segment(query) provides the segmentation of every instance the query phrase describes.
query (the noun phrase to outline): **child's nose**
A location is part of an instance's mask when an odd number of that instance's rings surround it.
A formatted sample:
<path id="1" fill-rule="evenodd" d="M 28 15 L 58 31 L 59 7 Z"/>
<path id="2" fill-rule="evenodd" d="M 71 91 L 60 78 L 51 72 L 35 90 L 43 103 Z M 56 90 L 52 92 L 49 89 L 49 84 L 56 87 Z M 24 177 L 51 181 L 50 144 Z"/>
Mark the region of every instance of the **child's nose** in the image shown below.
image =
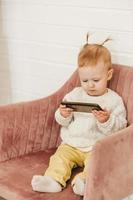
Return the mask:
<path id="1" fill-rule="evenodd" d="M 94 83 L 91 81 L 88 82 L 88 87 L 92 88 L 93 86 L 94 88 Z"/>

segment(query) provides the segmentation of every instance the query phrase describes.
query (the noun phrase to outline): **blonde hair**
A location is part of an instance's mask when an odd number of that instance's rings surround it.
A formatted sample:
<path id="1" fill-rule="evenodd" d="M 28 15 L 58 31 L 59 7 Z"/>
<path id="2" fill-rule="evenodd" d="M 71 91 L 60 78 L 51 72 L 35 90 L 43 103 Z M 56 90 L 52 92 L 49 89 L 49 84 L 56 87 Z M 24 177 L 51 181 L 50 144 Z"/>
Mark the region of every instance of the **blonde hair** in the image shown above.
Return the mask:
<path id="1" fill-rule="evenodd" d="M 88 35 L 87 33 L 86 39 L 87 41 L 85 45 L 84 45 L 79 53 L 78 58 L 78 67 L 84 67 L 88 65 L 90 65 L 95 66 L 98 62 L 102 60 L 104 63 L 108 68 L 109 70 L 112 66 L 111 59 L 111 55 L 109 51 L 104 45 L 107 41 L 111 40 L 112 39 L 108 38 L 101 44 L 88 44 L 89 33 Z"/>

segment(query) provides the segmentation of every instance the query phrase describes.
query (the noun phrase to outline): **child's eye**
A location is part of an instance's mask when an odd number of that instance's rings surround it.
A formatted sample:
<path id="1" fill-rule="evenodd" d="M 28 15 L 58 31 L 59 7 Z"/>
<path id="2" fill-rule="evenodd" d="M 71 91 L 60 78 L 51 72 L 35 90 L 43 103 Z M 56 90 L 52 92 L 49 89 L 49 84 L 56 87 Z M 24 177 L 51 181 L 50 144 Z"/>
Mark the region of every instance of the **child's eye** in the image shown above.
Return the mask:
<path id="1" fill-rule="evenodd" d="M 83 82 L 88 82 L 88 80 L 83 80 Z"/>
<path id="2" fill-rule="evenodd" d="M 94 79 L 94 82 L 98 82 L 99 80 L 98 79 Z"/>

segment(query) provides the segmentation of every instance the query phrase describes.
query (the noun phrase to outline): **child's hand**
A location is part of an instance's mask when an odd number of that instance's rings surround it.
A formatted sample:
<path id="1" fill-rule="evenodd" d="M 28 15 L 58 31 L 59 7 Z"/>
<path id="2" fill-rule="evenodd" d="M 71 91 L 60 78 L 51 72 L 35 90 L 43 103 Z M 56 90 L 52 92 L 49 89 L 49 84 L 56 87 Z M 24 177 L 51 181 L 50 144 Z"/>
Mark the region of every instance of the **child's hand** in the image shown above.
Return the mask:
<path id="1" fill-rule="evenodd" d="M 97 119 L 100 123 L 104 123 L 104 122 L 108 121 L 108 120 L 110 116 L 110 112 L 105 109 L 101 111 L 93 110 L 92 112 Z"/>
<path id="2" fill-rule="evenodd" d="M 59 108 L 60 114 L 65 118 L 69 117 L 73 111 L 73 109 L 69 108 L 68 108 L 64 105 L 60 105 Z"/>

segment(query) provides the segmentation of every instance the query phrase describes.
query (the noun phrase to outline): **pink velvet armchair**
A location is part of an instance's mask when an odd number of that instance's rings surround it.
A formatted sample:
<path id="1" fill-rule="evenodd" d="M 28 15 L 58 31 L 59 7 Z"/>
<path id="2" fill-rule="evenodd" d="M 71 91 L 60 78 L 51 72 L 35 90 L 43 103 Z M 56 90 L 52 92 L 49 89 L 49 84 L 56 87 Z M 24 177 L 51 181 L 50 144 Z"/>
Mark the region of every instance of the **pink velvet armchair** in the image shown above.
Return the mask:
<path id="1" fill-rule="evenodd" d="M 25 102 L 3 106 L 0 107 L 0 196 L 8 200 L 68 200 L 78 200 L 83 198 L 76 195 L 72 192 L 69 181 L 66 189 L 59 193 L 52 194 L 50 193 L 38 193 L 33 191 L 30 184 L 32 176 L 35 174 L 43 174 L 48 165 L 50 155 L 53 153 L 60 142 L 59 132 L 60 126 L 55 122 L 54 113 L 66 93 L 79 84 L 79 79 L 76 71 L 67 82 L 54 94 L 42 99 L 29 102 Z M 133 113 L 133 68 L 119 65 L 114 65 L 115 73 L 113 78 L 108 86 L 118 92 L 123 98 L 127 111 L 128 127 L 96 143 L 94 147 L 91 161 L 88 170 L 87 184 L 86 185 L 84 200 L 120 200 L 133 193 Z"/>

